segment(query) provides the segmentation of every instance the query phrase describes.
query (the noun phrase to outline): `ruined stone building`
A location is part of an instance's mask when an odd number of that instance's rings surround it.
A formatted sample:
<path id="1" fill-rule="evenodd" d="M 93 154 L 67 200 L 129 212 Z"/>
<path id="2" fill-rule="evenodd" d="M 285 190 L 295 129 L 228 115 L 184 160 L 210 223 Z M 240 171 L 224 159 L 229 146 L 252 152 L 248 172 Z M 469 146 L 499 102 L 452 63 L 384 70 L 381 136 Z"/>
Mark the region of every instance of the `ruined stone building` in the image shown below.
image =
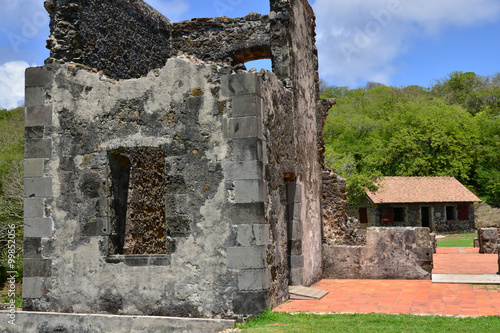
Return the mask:
<path id="1" fill-rule="evenodd" d="M 270 15 L 251 14 L 242 18 L 221 17 L 173 23 L 141 0 L 53 0 L 44 2 L 50 17 L 51 35 L 47 42 L 51 54 L 43 67 L 29 68 L 26 73 L 25 234 L 23 296 L 24 310 L 66 313 L 232 318 L 254 314 L 267 307 L 273 307 L 287 300 L 289 284 L 310 285 L 322 277 L 322 231 L 321 198 L 322 178 L 337 177 L 327 172 L 323 174 L 321 131 L 323 120 L 333 100 L 319 102 L 318 71 L 314 13 L 306 0 L 272 0 Z M 241 65 L 249 60 L 271 58 L 273 71 L 244 71 Z"/>

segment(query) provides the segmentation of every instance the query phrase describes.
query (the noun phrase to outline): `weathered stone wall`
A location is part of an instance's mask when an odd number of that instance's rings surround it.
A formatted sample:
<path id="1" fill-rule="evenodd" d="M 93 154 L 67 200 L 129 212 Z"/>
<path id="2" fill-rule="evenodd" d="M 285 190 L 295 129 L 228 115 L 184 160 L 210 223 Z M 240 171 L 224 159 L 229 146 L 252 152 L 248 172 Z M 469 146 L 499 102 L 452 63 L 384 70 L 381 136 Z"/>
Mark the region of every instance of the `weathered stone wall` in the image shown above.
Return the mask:
<path id="1" fill-rule="evenodd" d="M 172 236 L 173 232 L 171 224 L 167 228 L 165 216 L 166 196 L 165 155 L 163 149 L 141 148 L 134 148 L 130 149 L 121 149 L 110 154 L 109 159 L 110 179 L 112 192 L 110 197 L 113 201 L 110 217 L 110 221 L 112 233 L 110 239 L 113 247 L 110 252 L 120 254 L 167 254 L 166 236 Z"/>
<path id="2" fill-rule="evenodd" d="M 97 69 L 112 78 L 137 78 L 147 74 L 151 69 L 163 67 L 166 61 L 171 55 L 169 44 L 172 23 L 166 18 L 142 0 L 103 0 L 99 1 L 85 0 L 47 0 L 44 5 L 50 15 L 50 24 L 51 34 L 47 41 L 47 47 L 51 50 L 50 57 L 59 61 L 73 62 Z"/>
<path id="3" fill-rule="evenodd" d="M 361 225 L 358 219 L 360 217 L 355 217 L 349 214 L 346 209 L 347 195 L 346 181 L 338 175 L 334 174 L 332 170 L 325 168 L 322 174 L 323 179 L 322 184 L 322 209 L 323 231 L 323 243 L 330 245 L 366 245 L 366 233 L 361 229 Z"/>
<path id="4" fill-rule="evenodd" d="M 486 253 L 490 254 L 494 253 L 498 253 L 498 248 L 500 237 L 500 229 L 496 228 L 477 228 L 478 237 L 479 253 Z"/>
<path id="5" fill-rule="evenodd" d="M 0 331 L 11 333 L 27 333 L 35 332 L 39 333 L 66 332 L 78 333 L 82 332 L 103 333 L 134 333 L 138 332 L 159 333 L 197 333 L 201 332 L 212 333 L 217 333 L 226 330 L 233 329 L 236 321 L 233 319 L 220 319 L 188 318 L 174 317 L 113 315 L 97 314 L 90 315 L 69 313 L 56 313 L 38 312 L 18 311 L 16 315 L 15 325 L 8 324 L 7 321 L 0 323 Z M 7 311 L 0 311 L 0 316 L 9 316 Z"/>
<path id="6" fill-rule="evenodd" d="M 137 78 L 147 74 L 150 70 L 163 67 L 167 59 L 180 53 L 193 55 L 202 60 L 216 61 L 234 65 L 256 59 L 271 58 L 270 33 L 271 27 L 269 15 L 252 13 L 242 18 L 219 17 L 215 18 L 199 18 L 177 23 L 173 23 L 142 0 L 107 0 L 101 1 L 79 0 L 50 0 L 45 2 L 45 6 L 50 15 L 51 34 L 46 45 L 51 51 L 51 61 L 74 62 L 101 71 L 111 78 L 120 79 Z M 273 17 L 282 16 L 274 13 Z"/>
<path id="7" fill-rule="evenodd" d="M 306 144 L 316 145 L 315 131 L 309 133 L 309 141 L 287 128 L 301 120 L 288 110 L 293 109 L 292 95 L 272 73 L 227 75 L 230 68 L 207 64 L 187 58 L 168 60 L 165 67 L 140 79 L 115 81 L 75 66 L 54 64 L 28 70 L 27 78 L 26 163 L 37 170 L 27 175 L 26 204 L 27 209 L 25 263 L 25 309 L 38 311 L 210 317 L 257 313 L 265 307 L 277 305 L 288 298 L 288 280 L 304 281 L 303 252 L 316 257 L 321 254 L 303 247 L 304 230 L 321 234 L 321 221 L 318 216 L 319 190 L 303 184 L 317 169 L 304 169 L 312 149 L 296 149 Z M 119 223 L 114 186 L 122 181 L 115 173 L 124 171 L 128 180 L 125 198 L 125 213 L 123 251 L 118 250 L 114 241 Z M 295 187 L 286 188 L 286 175 L 294 175 Z M 165 196 L 164 219 L 159 204 L 158 196 Z M 304 188 L 308 188 L 311 197 L 304 199 Z M 153 240 L 152 246 L 146 246 L 144 240 Z M 156 233 L 164 224 L 165 233 Z M 164 164 L 164 176 L 158 175 Z M 150 176 L 141 173 L 149 170 Z"/>
<path id="8" fill-rule="evenodd" d="M 275 306 L 287 299 L 288 295 L 287 291 L 291 272 L 288 263 L 291 259 L 292 251 L 288 243 L 291 238 L 289 232 L 289 226 L 296 223 L 297 236 L 301 236 L 300 213 L 300 207 L 293 204 L 300 199 L 293 191 L 288 201 L 286 181 L 294 182 L 299 184 L 296 188 L 300 191 L 300 183 L 297 179 L 295 161 L 297 157 L 296 152 L 290 148 L 297 139 L 294 132 L 285 129 L 293 125 L 293 117 L 292 94 L 281 85 L 277 85 L 277 77 L 268 73 L 263 76 L 262 94 L 266 105 L 270 106 L 266 111 L 264 119 L 265 130 L 264 135 L 266 146 L 266 156 L 267 166 L 265 179 L 267 183 L 268 193 L 266 209 L 272 241 L 267 253 L 268 261 L 271 266 L 271 283 L 270 287 L 271 305 Z M 294 179 L 285 180 L 286 172 L 295 175 Z M 294 249 L 300 252 L 301 248 Z"/>
<path id="9" fill-rule="evenodd" d="M 295 166 L 299 169 L 296 173 L 298 182 L 302 183 L 301 192 L 301 210 L 300 219 L 302 226 L 302 253 L 296 257 L 292 256 L 292 270 L 296 260 L 299 267 L 303 261 L 302 280 L 296 281 L 303 285 L 310 285 L 321 278 L 322 270 L 321 254 L 322 250 L 321 242 L 322 238 L 321 207 L 320 199 L 322 182 L 321 169 L 318 163 L 316 104 L 319 99 L 319 82 L 317 50 L 315 44 L 315 15 L 307 0 L 290 0 L 289 5 L 290 18 L 289 29 L 285 29 L 289 34 L 288 46 L 290 54 L 290 65 L 294 112 L 294 131 L 296 138 L 294 145 L 298 158 L 294 160 Z M 270 6 L 273 12 L 273 6 L 279 1 L 273 1 Z M 277 75 L 286 84 L 286 80 Z M 273 64 L 278 59 L 273 59 Z"/>
<path id="10" fill-rule="evenodd" d="M 343 235 L 341 228 L 342 225 L 345 224 L 346 216 L 345 208 L 347 203 L 347 196 L 346 181 L 342 178 L 329 170 L 322 171 L 322 214 L 324 233 L 324 238 L 327 240 L 341 239 Z"/>
<path id="11" fill-rule="evenodd" d="M 202 18 L 194 19 L 173 24 L 170 42 L 171 52 L 173 56 L 180 52 L 194 55 L 198 58 L 203 60 L 224 61 L 234 65 L 257 59 L 271 58 L 270 41 L 270 20 L 269 15 L 264 15 L 253 13 L 241 18 L 216 17 L 218 18 Z"/>
<path id="12" fill-rule="evenodd" d="M 235 245 L 237 235 L 232 232 L 229 219 L 224 209 L 227 195 L 224 179 L 224 162 L 231 152 L 223 133 L 221 107 L 227 99 L 220 95 L 221 79 L 227 69 L 206 64 L 198 65 L 187 59 L 170 59 L 165 67 L 140 79 L 116 82 L 108 80 L 104 76 L 70 66 L 53 65 L 31 69 L 27 76 L 27 128 L 26 153 L 27 163 L 41 162 L 35 178 L 29 178 L 26 193 L 26 207 L 33 230 L 28 227 L 26 246 L 24 292 L 26 310 L 64 312 L 191 316 L 198 317 L 231 316 L 237 311 L 232 294 L 238 291 L 238 272 L 231 269 L 228 248 Z M 138 231 L 141 236 L 163 242 L 162 251 L 152 251 L 139 247 L 142 255 L 112 252 L 111 237 L 114 231 L 111 215 L 112 206 L 110 152 L 141 147 L 160 149 L 164 154 L 166 198 L 165 217 L 152 220 L 168 225 L 165 234 L 153 234 L 150 228 Z M 137 223 L 152 221 L 146 216 L 136 216 Z M 141 196 L 139 201 L 155 200 L 154 196 Z"/>
<path id="13" fill-rule="evenodd" d="M 134 333 L 138 332 L 159 333 L 169 332 L 170 333 L 216 333 L 233 328 L 235 324 L 235 320 L 223 319 L 213 319 L 191 318 L 168 317 L 99 315 L 95 314 L 91 316 L 83 314 L 63 313 L 29 312 L 27 311 L 18 311 L 15 316 L 15 325 L 10 324 L 5 321 L 0 322 L 0 331 L 11 333 L 30 333 L 34 332 L 39 333 L 65 332 L 78 333 L 82 332 L 103 333 Z M 0 311 L 0 316 L 7 318 L 9 315 L 9 311 Z"/>
<path id="14" fill-rule="evenodd" d="M 397 227 L 421 227 L 422 225 L 421 206 L 429 207 L 430 217 L 430 227 L 431 231 L 443 232 L 460 231 L 474 230 L 474 207 L 469 205 L 468 219 L 462 220 L 454 220 L 448 221 L 446 218 L 446 205 L 456 205 L 456 203 L 420 203 L 418 204 L 379 205 L 372 206 L 370 205 L 364 205 L 367 209 L 368 221 L 368 226 Z M 385 207 L 400 207 L 404 208 L 405 222 L 382 223 L 381 214 L 381 210 Z M 348 207 L 345 209 L 349 216 L 359 217 L 358 207 Z"/>
<path id="15" fill-rule="evenodd" d="M 236 317 L 258 313 L 266 307 L 278 305 L 288 298 L 288 283 L 310 285 L 321 277 L 321 159 L 318 153 L 318 114 L 324 115 L 327 103 L 318 103 L 317 53 L 314 43 L 314 15 L 307 1 L 272 1 L 270 16 L 253 14 L 241 19 L 199 19 L 173 24 L 141 0 L 71 1 L 47 1 L 46 7 L 51 15 L 51 36 L 47 42 L 52 54 L 44 67 L 28 69 L 26 77 L 26 199 L 24 309 L 37 311 L 207 317 Z M 276 73 L 239 71 L 229 65 L 261 57 L 271 57 Z M 191 54 L 174 57 L 178 52 Z"/>
<path id="16" fill-rule="evenodd" d="M 465 231 L 475 230 L 474 207 L 471 203 L 469 206 L 468 219 L 464 220 L 452 220 L 450 221 L 446 220 L 446 215 L 445 208 L 447 204 L 434 204 L 436 205 L 431 205 L 433 214 L 433 231 L 440 232 Z"/>
<path id="17" fill-rule="evenodd" d="M 324 267 L 323 278 L 348 279 L 431 279 L 433 249 L 428 228 L 384 228 L 372 227 L 367 229 L 367 246 L 343 246 L 323 245 L 323 261 Z"/>

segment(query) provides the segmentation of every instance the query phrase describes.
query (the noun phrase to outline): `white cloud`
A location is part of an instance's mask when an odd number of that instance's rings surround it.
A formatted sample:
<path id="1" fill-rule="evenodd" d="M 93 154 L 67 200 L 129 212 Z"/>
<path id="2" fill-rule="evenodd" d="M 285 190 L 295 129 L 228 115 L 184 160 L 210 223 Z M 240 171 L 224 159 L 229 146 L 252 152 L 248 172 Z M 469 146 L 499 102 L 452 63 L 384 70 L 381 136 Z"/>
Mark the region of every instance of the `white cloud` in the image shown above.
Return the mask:
<path id="1" fill-rule="evenodd" d="M 317 18 L 317 41 L 319 52 L 320 72 L 327 80 L 336 85 L 356 86 L 371 80 L 389 84 L 391 77 L 396 71 L 394 61 L 411 46 L 412 38 L 437 35 L 445 29 L 452 27 L 478 25 L 500 19 L 500 2 L 496 0 L 352 0 L 316 0 L 313 5 Z"/>
<path id="2" fill-rule="evenodd" d="M 174 0 L 170 1 L 156 0 L 146 0 L 146 2 L 169 19 L 174 22 L 178 21 L 182 14 L 186 13 L 189 9 L 189 5 L 187 1 L 183 0 Z"/>
<path id="3" fill-rule="evenodd" d="M 30 65 L 24 61 L 12 61 L 0 65 L 0 108 L 10 109 L 19 106 L 24 101 L 24 85 L 25 69 Z"/>

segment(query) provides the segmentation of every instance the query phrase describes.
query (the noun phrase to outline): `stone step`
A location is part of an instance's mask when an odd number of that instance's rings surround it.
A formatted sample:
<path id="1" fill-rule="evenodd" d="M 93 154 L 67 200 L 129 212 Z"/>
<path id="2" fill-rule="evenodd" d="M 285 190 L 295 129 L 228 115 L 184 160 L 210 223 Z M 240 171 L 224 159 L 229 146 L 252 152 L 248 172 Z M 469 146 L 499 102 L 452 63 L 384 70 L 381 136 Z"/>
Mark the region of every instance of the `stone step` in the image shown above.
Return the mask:
<path id="1" fill-rule="evenodd" d="M 500 275 L 496 274 L 432 274 L 432 283 L 454 283 L 475 284 L 500 284 Z"/>
<path id="2" fill-rule="evenodd" d="M 8 318 L 0 322 L 0 332 L 18 333 L 33 332 L 53 332 L 57 331 L 72 332 L 123 333 L 143 332 L 154 333 L 166 332 L 179 333 L 197 333 L 201 332 L 216 333 L 235 326 L 235 320 L 215 319 L 150 316 L 116 315 L 86 314 L 62 313 L 52 313 L 21 311 L 11 314 L 7 311 L 0 311 L 0 318 Z M 13 318 L 14 325 L 7 323 Z"/>
<path id="3" fill-rule="evenodd" d="M 317 289 L 301 286 L 289 286 L 289 291 L 290 299 L 305 300 L 320 299 L 327 295 L 330 292 L 323 290 Z"/>

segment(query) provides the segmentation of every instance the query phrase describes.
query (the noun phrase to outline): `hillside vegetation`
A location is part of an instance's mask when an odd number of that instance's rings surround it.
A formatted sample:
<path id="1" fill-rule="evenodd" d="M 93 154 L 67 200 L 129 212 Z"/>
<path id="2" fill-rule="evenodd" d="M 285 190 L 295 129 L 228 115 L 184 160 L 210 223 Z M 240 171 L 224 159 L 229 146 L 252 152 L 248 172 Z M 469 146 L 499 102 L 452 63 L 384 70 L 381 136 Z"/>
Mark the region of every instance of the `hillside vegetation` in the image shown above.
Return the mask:
<path id="1" fill-rule="evenodd" d="M 326 163 L 346 179 L 349 193 L 349 203 L 354 204 L 364 200 L 364 188 L 375 189 L 374 183 L 378 176 L 454 176 L 486 202 L 492 205 L 500 205 L 500 73 L 493 76 L 479 76 L 472 73 L 453 72 L 445 79 L 436 81 L 431 88 L 412 86 L 397 88 L 371 82 L 364 88 L 352 88 L 321 85 L 322 98 L 337 97 L 337 105 L 330 110 L 323 133 L 326 146 Z"/>
<path id="2" fill-rule="evenodd" d="M 23 215 L 23 170 L 24 148 L 24 108 L 20 107 L 9 111 L 0 109 L 0 220 L 0 282 L 5 281 L 6 275 L 6 271 L 16 271 L 18 280 L 22 275 L 22 237 Z M 9 231 L 13 235 L 9 237 Z"/>

